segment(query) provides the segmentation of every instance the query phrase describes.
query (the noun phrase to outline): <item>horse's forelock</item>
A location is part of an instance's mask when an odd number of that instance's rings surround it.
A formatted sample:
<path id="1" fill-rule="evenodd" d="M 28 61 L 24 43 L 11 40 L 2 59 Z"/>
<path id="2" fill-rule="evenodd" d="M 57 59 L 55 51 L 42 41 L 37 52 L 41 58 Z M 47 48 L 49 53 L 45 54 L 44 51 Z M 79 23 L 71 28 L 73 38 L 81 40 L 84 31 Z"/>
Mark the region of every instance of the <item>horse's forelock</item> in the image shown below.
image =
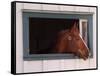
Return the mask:
<path id="1" fill-rule="evenodd" d="M 74 23 L 71 29 L 70 28 L 71 33 L 79 33 L 79 30 L 77 26 L 77 24 L 79 23 L 75 22 Z"/>

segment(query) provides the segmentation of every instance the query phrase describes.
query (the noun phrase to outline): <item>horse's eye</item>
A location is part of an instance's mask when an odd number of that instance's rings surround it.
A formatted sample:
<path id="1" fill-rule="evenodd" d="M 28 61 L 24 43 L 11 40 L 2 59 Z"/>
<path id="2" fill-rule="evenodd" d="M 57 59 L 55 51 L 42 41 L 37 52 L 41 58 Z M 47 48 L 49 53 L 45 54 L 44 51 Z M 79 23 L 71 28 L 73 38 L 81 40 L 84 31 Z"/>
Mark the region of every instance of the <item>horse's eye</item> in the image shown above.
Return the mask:
<path id="1" fill-rule="evenodd" d="M 68 40 L 72 40 L 72 37 L 70 36 L 68 36 Z"/>

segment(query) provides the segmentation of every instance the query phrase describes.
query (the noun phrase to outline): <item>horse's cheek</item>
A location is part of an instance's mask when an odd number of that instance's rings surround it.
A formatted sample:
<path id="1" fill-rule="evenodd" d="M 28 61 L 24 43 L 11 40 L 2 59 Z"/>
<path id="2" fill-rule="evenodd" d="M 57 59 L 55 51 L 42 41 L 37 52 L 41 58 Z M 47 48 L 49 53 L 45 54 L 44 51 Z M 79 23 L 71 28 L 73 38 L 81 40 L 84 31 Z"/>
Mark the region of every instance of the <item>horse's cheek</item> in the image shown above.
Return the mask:
<path id="1" fill-rule="evenodd" d="M 83 45 L 81 41 L 77 41 L 76 44 L 77 42 L 77 48 L 83 50 Z"/>
<path id="2" fill-rule="evenodd" d="M 66 51 L 66 45 L 64 41 L 60 46 L 59 50 L 62 54 L 63 53 Z"/>

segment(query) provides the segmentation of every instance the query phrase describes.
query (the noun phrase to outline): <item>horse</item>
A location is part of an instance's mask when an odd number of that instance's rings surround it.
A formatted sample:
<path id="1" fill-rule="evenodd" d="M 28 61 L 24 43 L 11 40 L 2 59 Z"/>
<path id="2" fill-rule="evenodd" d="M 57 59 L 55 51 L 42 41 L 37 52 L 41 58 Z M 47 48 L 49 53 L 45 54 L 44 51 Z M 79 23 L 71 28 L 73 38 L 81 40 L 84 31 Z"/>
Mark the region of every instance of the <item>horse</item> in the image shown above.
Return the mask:
<path id="1" fill-rule="evenodd" d="M 69 54 L 67 53 L 74 54 L 75 56 L 79 56 L 77 57 L 81 58 L 85 60 L 88 59 L 89 55 L 89 49 L 87 45 L 84 41 L 81 35 L 80 35 L 78 27 L 77 28 L 78 23 L 76 22 L 74 22 L 73 26 L 69 29 L 65 30 L 67 29 L 61 31 L 57 34 L 57 38 L 55 42 L 55 45 L 52 50 L 58 53 L 65 53 Z"/>

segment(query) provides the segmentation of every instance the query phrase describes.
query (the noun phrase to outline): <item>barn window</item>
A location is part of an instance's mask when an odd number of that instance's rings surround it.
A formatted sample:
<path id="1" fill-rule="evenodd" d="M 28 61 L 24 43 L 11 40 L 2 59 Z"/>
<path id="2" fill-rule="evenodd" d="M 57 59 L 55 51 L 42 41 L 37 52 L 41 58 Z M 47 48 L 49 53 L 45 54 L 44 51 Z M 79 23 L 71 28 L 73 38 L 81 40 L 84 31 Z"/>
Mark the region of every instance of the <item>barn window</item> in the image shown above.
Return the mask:
<path id="1" fill-rule="evenodd" d="M 71 59 L 69 58 L 73 59 L 75 57 L 71 54 L 70 54 L 62 53 L 64 54 L 59 53 L 58 55 L 58 53 L 54 53 L 50 52 L 52 46 L 54 41 L 56 38 L 58 32 L 65 29 L 70 29 L 72 26 L 73 21 L 75 21 L 75 19 L 78 24 L 78 28 L 82 37 L 83 37 L 84 42 L 86 43 L 89 48 L 91 52 L 91 58 L 92 56 L 92 33 L 93 31 L 89 29 L 92 29 L 92 14 L 68 14 L 62 13 L 64 14 L 56 13 L 46 13 L 42 12 L 44 13 L 36 12 L 28 12 L 24 11 L 23 14 L 23 24 L 24 22 L 23 27 L 24 28 L 23 31 L 24 44 L 23 42 L 24 48 L 24 57 L 25 59 L 33 57 L 39 59 L 37 58 L 41 59 L 41 55 L 43 59 L 48 58 L 46 59 L 51 58 L 66 58 Z"/>

